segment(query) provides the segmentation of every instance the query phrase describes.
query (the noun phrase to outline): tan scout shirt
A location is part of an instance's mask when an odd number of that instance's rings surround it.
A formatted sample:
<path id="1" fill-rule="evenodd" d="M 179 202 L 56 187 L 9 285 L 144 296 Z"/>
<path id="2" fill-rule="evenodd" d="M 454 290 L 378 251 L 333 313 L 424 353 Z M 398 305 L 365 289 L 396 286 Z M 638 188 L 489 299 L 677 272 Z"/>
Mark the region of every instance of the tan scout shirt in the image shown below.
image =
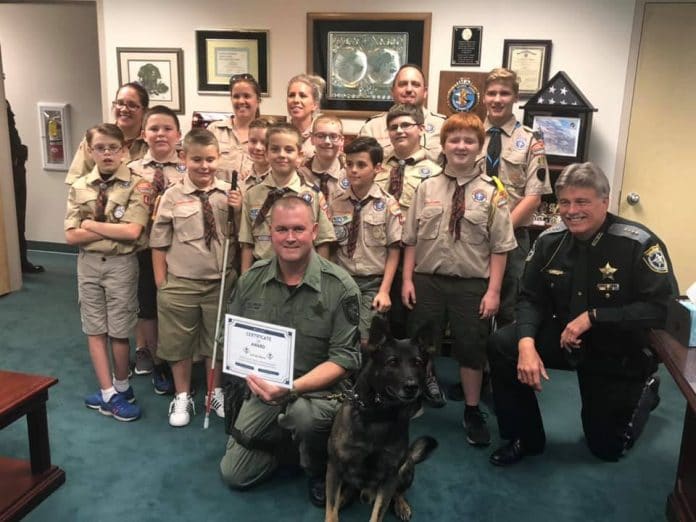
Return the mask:
<path id="1" fill-rule="evenodd" d="M 147 247 L 147 226 L 149 222 L 152 188 L 150 183 L 134 173 L 126 165 L 121 164 L 116 172 L 107 180 L 107 201 L 104 212 L 108 223 L 136 223 L 143 226 L 143 231 L 136 241 L 121 241 L 110 239 L 103 239 L 81 245 L 80 249 L 87 252 L 101 253 L 107 255 L 118 255 L 129 254 Z M 64 231 L 80 228 L 82 221 L 95 218 L 97 198 L 102 179 L 96 166 L 88 174 L 77 179 L 70 187 L 64 224 Z"/>
<path id="2" fill-rule="evenodd" d="M 261 173 L 257 173 L 252 161 L 251 164 L 251 168 L 247 170 L 244 176 L 240 174 L 239 181 L 240 179 L 239 186 L 240 190 L 244 193 L 253 187 L 261 183 L 270 172 L 270 166 L 266 171 Z"/>
<path id="3" fill-rule="evenodd" d="M 402 240 L 405 245 L 416 246 L 416 273 L 445 275 L 466 278 L 488 278 L 491 253 L 503 253 L 513 250 L 517 245 L 511 223 L 506 196 L 499 193 L 492 179 L 481 172 L 482 166 L 480 161 L 473 174 L 467 177 L 456 178 L 446 173 L 424 181 L 417 190 L 412 208 L 405 222 Z M 460 224 L 460 240 L 456 241 L 448 229 L 452 208 L 452 200 L 456 183 L 465 185 L 465 212 Z"/>
<path id="4" fill-rule="evenodd" d="M 170 187 L 161 198 L 155 215 L 150 238 L 150 247 L 167 249 L 166 258 L 168 273 L 181 278 L 204 280 L 215 280 L 221 277 L 225 239 L 228 232 L 228 211 L 227 194 L 230 188 L 228 183 L 216 179 L 213 186 L 207 190 L 215 218 L 217 238 L 210 242 L 210 250 L 206 245 L 204 235 L 204 223 L 202 203 L 196 193 L 199 189 L 190 180 L 187 175 L 182 181 Z M 231 243 L 228 258 L 228 269 L 232 268 L 237 246 Z"/>
<path id="5" fill-rule="evenodd" d="M 301 150 L 303 158 L 309 158 L 315 156 L 315 148 L 311 140 L 312 132 L 311 131 L 313 124 L 309 129 L 302 133 L 301 132 L 302 142 Z"/>
<path id="6" fill-rule="evenodd" d="M 332 260 L 352 275 L 359 276 L 383 275 L 389 246 L 399 242 L 402 234 L 402 215 L 397 201 L 374 182 L 366 197 L 361 200 L 360 223 L 355 252 L 351 259 L 347 252 L 349 234 L 354 210 L 353 202 L 358 200 L 350 188 L 338 196 L 330 205 L 330 213 L 339 246 Z"/>
<path id="7" fill-rule="evenodd" d="M 65 179 L 64 183 L 71 186 L 77 179 L 86 175 L 91 172 L 95 165 L 87 149 L 88 147 L 86 140 L 83 138 L 78 147 Z M 128 156 L 123 158 L 123 163 L 127 164 L 132 161 L 142 158 L 148 150 L 148 146 L 144 140 L 138 138 L 133 141 L 130 147 L 127 148 Z"/>
<path id="8" fill-rule="evenodd" d="M 159 162 L 153 158 L 149 151 L 140 159 L 132 161 L 127 165 L 131 170 L 151 183 L 153 182 L 154 175 L 157 163 L 161 163 L 164 167 L 162 168 L 165 178 L 166 184 L 166 188 L 175 184 L 181 181 L 186 170 L 184 165 L 179 163 L 179 159 L 175 151 L 163 162 Z"/>
<path id="9" fill-rule="evenodd" d="M 320 190 L 321 179 L 313 173 L 321 173 L 326 172 L 330 177 L 328 184 L 329 191 L 327 203 L 330 206 L 333 200 L 350 186 L 350 184 L 346 176 L 345 170 L 340 160 L 336 158 L 328 170 L 321 172 L 316 162 L 316 158 L 312 157 L 309 161 L 305 162 L 303 166 L 298 169 L 298 173 L 303 177 L 308 184 L 312 185 L 315 189 Z"/>
<path id="10" fill-rule="evenodd" d="M 269 259 L 273 254 L 270 238 L 270 210 L 262 223 L 257 226 L 252 226 L 270 191 L 279 188 L 271 174 L 268 174 L 260 184 L 250 189 L 244 194 L 239 239 L 240 243 L 253 244 L 254 248 L 253 254 L 255 259 Z M 298 174 L 294 173 L 286 186 L 291 190 L 285 195 L 296 195 L 310 202 L 314 212 L 314 216 L 318 223 L 318 234 L 314 244 L 316 246 L 337 240 L 327 214 L 327 205 L 322 194 L 306 183 Z"/>
<path id="11" fill-rule="evenodd" d="M 207 128 L 218 140 L 220 151 L 220 158 L 217 176 L 224 181 L 230 182 L 231 178 L 231 173 L 234 169 L 241 175 L 244 164 L 250 161 L 247 150 L 248 145 L 248 141 L 242 141 L 237 134 L 231 119 L 212 121 Z"/>
<path id="12" fill-rule="evenodd" d="M 427 150 L 422 148 L 409 157 L 414 159 L 416 163 L 405 167 L 402 193 L 399 202 L 402 211 L 405 216 L 412 203 L 413 196 L 416 189 L 424 179 L 438 175 L 442 170 L 440 165 L 427 158 Z M 385 156 L 385 160 L 382 171 L 378 172 L 374 180 L 383 190 L 388 191 L 390 174 L 393 167 L 398 166 L 398 159 L 393 155 L 389 156 Z"/>
<path id="13" fill-rule="evenodd" d="M 543 141 L 540 137 L 529 128 L 521 125 L 513 115 L 501 128 L 501 159 L 499 167 L 499 177 L 508 192 L 510 211 L 514 209 L 525 196 L 549 194 L 552 192 Z M 477 159 L 485 158 L 486 152 L 491 136 L 487 133 L 483 148 Z M 487 118 L 484 125 L 487 132 L 493 125 Z M 543 173 L 543 181 L 538 178 L 537 173 L 541 169 Z M 531 216 L 527 222 L 520 225 L 524 226 L 531 224 Z"/>
<path id="14" fill-rule="evenodd" d="M 441 128 L 446 118 L 442 115 L 430 112 L 427 108 L 423 107 L 424 119 L 424 131 L 421 144 L 428 151 L 428 155 L 431 160 L 437 161 L 441 152 L 440 135 Z M 371 136 L 378 140 L 384 151 L 385 158 L 392 154 L 393 150 L 388 133 L 386 119 L 388 113 L 380 113 L 367 120 L 359 132 L 359 136 Z"/>

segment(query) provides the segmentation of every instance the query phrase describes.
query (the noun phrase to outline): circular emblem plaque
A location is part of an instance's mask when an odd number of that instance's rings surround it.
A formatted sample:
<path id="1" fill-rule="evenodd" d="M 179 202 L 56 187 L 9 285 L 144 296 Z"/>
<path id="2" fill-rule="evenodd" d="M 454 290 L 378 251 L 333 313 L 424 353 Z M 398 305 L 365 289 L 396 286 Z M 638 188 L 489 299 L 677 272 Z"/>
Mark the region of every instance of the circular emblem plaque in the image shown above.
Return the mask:
<path id="1" fill-rule="evenodd" d="M 449 89 L 447 96 L 447 103 L 450 109 L 456 112 L 470 112 L 478 105 L 479 99 L 479 92 L 478 90 L 469 79 L 461 78 Z"/>

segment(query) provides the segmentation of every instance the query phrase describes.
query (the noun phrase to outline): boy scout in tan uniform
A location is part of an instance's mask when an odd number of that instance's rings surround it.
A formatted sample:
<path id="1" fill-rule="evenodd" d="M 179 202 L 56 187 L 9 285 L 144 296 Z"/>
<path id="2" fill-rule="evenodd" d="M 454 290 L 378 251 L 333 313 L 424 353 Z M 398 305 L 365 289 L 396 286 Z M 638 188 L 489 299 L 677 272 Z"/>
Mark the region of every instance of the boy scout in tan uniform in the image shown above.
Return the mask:
<path id="1" fill-rule="evenodd" d="M 256 217 L 261 213 L 270 193 L 300 196 L 311 205 L 319 226 L 317 238 L 314 245 L 317 246 L 335 241 L 335 233 L 326 213 L 328 208 L 323 195 L 320 190 L 305 183 L 296 171 L 292 176 L 288 184 L 283 187 L 278 187 L 272 175 L 267 175 L 260 184 L 249 189 L 244 195 L 239 236 L 239 242 L 253 245 L 253 256 L 255 260 L 270 258 L 273 254 L 270 238 L 270 232 L 268 211 L 270 207 L 266 209 L 263 220 L 259 222 Z"/>
<path id="2" fill-rule="evenodd" d="M 64 183 L 71 186 L 76 180 L 88 174 L 94 169 L 95 163 L 88 153 L 88 144 L 84 138 L 80 143 L 68 171 Z M 126 143 L 126 156 L 124 160 L 125 165 L 144 156 L 148 148 L 144 140 L 137 138 L 130 143 Z"/>
<path id="3" fill-rule="evenodd" d="M 374 297 L 380 289 L 384 274 L 387 257 L 390 247 L 398 250 L 402 232 L 402 215 L 398 204 L 394 198 L 376 184 L 374 182 L 367 195 L 360 200 L 350 188 L 335 198 L 329 208 L 338 244 L 331 260 L 343 268 L 353 277 L 361 291 L 360 324 L 361 339 L 367 339 L 371 322 L 376 312 L 373 306 Z M 353 233 L 357 236 L 351 242 L 351 235 L 355 211 L 359 212 L 359 228 Z"/>
<path id="4" fill-rule="evenodd" d="M 320 191 L 329 205 L 336 197 L 347 189 L 350 185 L 345 175 L 345 170 L 339 158 L 336 158 L 329 169 L 322 172 L 316 165 L 315 158 L 310 158 L 298 169 L 298 173 L 304 178 L 304 180 L 316 190 Z"/>
<path id="5" fill-rule="evenodd" d="M 518 284 L 523 272 L 525 259 L 530 247 L 530 240 L 527 228 L 532 222 L 533 213 L 539 205 L 542 195 L 552 193 L 543 140 L 540 134 L 518 122 L 512 112 L 514 103 L 517 101 L 519 86 L 516 74 L 512 71 L 503 68 L 493 69 L 486 79 L 483 102 L 487 109 L 487 116 L 483 126 L 486 132 L 484 145 L 477 158 L 483 160 L 486 173 L 499 179 L 507 190 L 511 219 L 519 247 L 508 256 L 501 298 L 501 305 L 497 317 L 498 326 L 502 326 L 513 321 Z M 499 151 L 491 149 L 491 142 L 499 139 Z"/>
<path id="6" fill-rule="evenodd" d="M 163 172 L 165 183 L 162 191 L 155 196 L 160 196 L 166 188 L 175 184 L 182 180 L 186 168 L 180 164 L 176 151 L 172 152 L 171 156 L 162 162 L 156 161 L 148 151 L 141 159 L 130 161 L 127 165 L 132 171 L 148 181 L 148 182 L 153 183 L 156 171 L 160 168 Z"/>
<path id="7" fill-rule="evenodd" d="M 393 169 L 398 169 L 403 162 L 403 182 L 402 191 L 398 198 L 398 202 L 403 213 L 406 214 L 411 206 L 416 189 L 424 180 L 437 175 L 442 171 L 441 166 L 428 158 L 426 149 L 420 148 L 417 151 L 405 158 L 399 158 L 393 153 L 386 157 L 382 171 L 377 174 L 375 181 L 383 190 L 388 190 L 390 181 L 390 174 Z"/>

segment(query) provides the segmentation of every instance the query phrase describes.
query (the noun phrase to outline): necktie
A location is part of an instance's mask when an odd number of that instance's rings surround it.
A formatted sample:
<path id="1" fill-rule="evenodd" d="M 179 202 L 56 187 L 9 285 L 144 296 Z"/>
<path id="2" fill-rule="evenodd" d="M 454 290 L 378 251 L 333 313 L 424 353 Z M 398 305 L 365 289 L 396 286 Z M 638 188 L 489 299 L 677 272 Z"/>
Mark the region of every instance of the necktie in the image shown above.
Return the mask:
<path id="1" fill-rule="evenodd" d="M 99 191 L 97 197 L 95 209 L 95 221 L 101 222 L 105 222 L 106 220 L 105 210 L 108 199 L 107 192 L 108 186 L 106 182 L 102 180 L 103 181 L 99 181 Z"/>
<path id="2" fill-rule="evenodd" d="M 286 187 L 284 188 L 277 188 L 272 190 L 268 193 L 266 198 L 253 223 L 253 227 L 259 226 L 264 221 L 265 217 L 269 210 L 276 201 L 282 197 L 292 189 Z"/>
<path id="3" fill-rule="evenodd" d="M 372 198 L 369 195 L 365 200 L 361 201 L 349 199 L 353 206 L 353 213 L 348 236 L 347 247 L 347 256 L 352 259 L 356 249 L 358 235 L 360 227 L 360 220 L 361 210 L 366 203 Z"/>
<path id="4" fill-rule="evenodd" d="M 210 246 L 213 239 L 217 239 L 217 234 L 215 224 L 215 220 L 212 207 L 209 200 L 209 193 L 199 190 L 194 193 L 201 199 L 204 223 L 204 237 L 207 248 L 210 250 Z"/>
<path id="5" fill-rule="evenodd" d="M 451 179 L 455 184 L 455 189 L 452 198 L 452 207 L 448 230 L 453 236 L 455 241 L 460 240 L 460 224 L 465 211 L 465 191 L 466 193 L 465 185 L 460 185 L 455 177 Z"/>
<path id="6" fill-rule="evenodd" d="M 406 165 L 411 165 L 415 164 L 414 158 L 408 158 L 405 160 L 398 160 L 397 164 L 393 166 L 390 172 L 388 191 L 395 199 L 399 200 L 401 196 L 403 188 L 403 181 Z"/>
<path id="7" fill-rule="evenodd" d="M 154 163 L 154 167 L 155 169 L 153 177 L 153 186 L 155 190 L 156 195 L 161 194 L 164 190 L 166 186 L 166 180 L 164 174 L 163 169 L 165 165 L 161 163 Z"/>
<path id="8" fill-rule="evenodd" d="M 568 321 L 571 321 L 588 309 L 587 291 L 588 287 L 588 243 L 575 240 L 576 247 L 575 252 L 575 260 L 571 280 L 571 291 Z M 575 367 L 583 360 L 583 348 L 578 349 L 572 349 L 567 355 L 567 359 L 571 366 Z"/>
<path id="9" fill-rule="evenodd" d="M 486 173 L 492 177 L 498 175 L 500 160 L 500 155 L 502 147 L 501 142 L 501 129 L 496 127 L 491 127 L 488 131 L 490 138 L 486 155 Z"/>

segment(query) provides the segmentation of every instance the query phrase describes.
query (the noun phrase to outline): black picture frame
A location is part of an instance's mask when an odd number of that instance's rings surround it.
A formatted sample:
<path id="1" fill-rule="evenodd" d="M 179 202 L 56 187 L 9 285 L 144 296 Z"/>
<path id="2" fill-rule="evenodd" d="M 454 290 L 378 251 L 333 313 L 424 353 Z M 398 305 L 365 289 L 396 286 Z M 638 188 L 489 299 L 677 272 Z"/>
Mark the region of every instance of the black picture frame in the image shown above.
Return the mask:
<path id="1" fill-rule="evenodd" d="M 262 96 L 269 96 L 269 31 L 265 30 L 232 31 L 214 30 L 199 30 L 195 32 L 197 58 L 198 92 L 202 94 L 229 94 L 229 77 L 234 74 L 248 73 L 253 75 L 258 82 L 262 92 Z M 245 57 L 247 64 L 243 65 Z M 227 56 L 222 55 L 226 52 Z"/>
<path id="2" fill-rule="evenodd" d="M 543 134 L 544 143 L 546 147 L 546 156 L 550 165 L 560 165 L 564 166 L 573 163 L 584 162 L 587 155 L 592 124 L 592 113 L 575 111 L 571 109 L 555 109 L 530 108 L 525 110 L 523 121 L 524 125 L 540 130 Z M 539 121 L 556 122 L 554 132 L 550 132 L 543 127 L 538 127 Z M 575 124 L 571 131 L 566 127 L 569 123 Z"/>
<path id="3" fill-rule="evenodd" d="M 524 99 L 529 98 L 535 93 L 548 81 L 549 75 L 552 46 L 552 40 L 522 40 L 504 39 L 502 66 L 517 72 L 520 83 L 519 98 Z"/>
<path id="4" fill-rule="evenodd" d="M 452 33 L 451 66 L 481 66 L 481 54 L 483 26 L 453 26 Z"/>
<path id="5" fill-rule="evenodd" d="M 307 71 L 321 76 L 327 80 L 327 94 L 322 105 L 323 112 L 332 113 L 340 117 L 352 118 L 369 117 L 380 111 L 386 111 L 393 103 L 389 92 L 391 88 L 391 79 L 372 83 L 377 94 L 372 98 L 361 95 L 355 99 L 335 97 L 331 95 L 334 78 L 331 77 L 329 60 L 330 56 L 329 40 L 330 36 L 354 33 L 357 39 L 368 40 L 372 37 L 377 41 L 384 33 L 408 35 L 402 39 L 405 56 L 398 65 L 406 63 L 416 64 L 422 68 L 427 83 L 429 63 L 431 21 L 432 13 L 307 13 Z M 392 77 L 396 74 L 397 61 L 395 56 L 394 63 L 386 64 Z M 346 92 L 351 88 L 343 86 L 342 96 L 352 96 Z M 370 64 L 366 54 L 365 69 L 376 66 Z M 361 85 L 355 87 L 356 92 L 364 87 L 365 83 L 360 79 Z"/>

